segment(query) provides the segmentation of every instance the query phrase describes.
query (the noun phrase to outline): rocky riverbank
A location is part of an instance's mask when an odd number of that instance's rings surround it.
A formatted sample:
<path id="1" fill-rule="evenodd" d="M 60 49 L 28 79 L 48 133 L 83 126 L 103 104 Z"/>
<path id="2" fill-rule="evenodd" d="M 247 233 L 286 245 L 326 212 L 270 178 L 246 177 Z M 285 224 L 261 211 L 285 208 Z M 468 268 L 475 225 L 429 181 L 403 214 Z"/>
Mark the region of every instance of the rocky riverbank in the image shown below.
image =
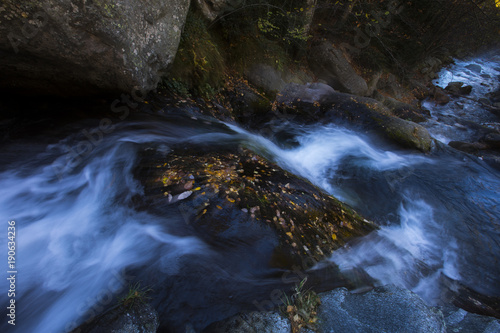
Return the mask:
<path id="1" fill-rule="evenodd" d="M 277 292 L 246 306 L 247 311 L 232 317 L 231 298 L 226 301 L 226 312 L 200 321 L 212 325 L 180 328 L 181 332 L 308 332 L 495 332 L 500 330 L 500 322 L 496 319 L 470 313 L 450 305 L 439 308 L 426 305 L 415 293 L 392 285 L 380 286 L 362 270 L 341 271 L 335 266 L 316 271 L 314 266 L 335 251 L 378 229 L 376 225 L 308 181 L 286 171 L 270 159 L 264 147 L 243 145 L 235 138 L 240 132 L 219 123 L 215 119 L 236 123 L 248 130 L 279 142 L 283 147 L 295 147 L 298 129 L 285 127 L 312 124 L 336 124 L 364 133 L 390 147 L 407 150 L 421 157 L 431 155 L 441 145 L 431 133 L 434 116 L 426 105 L 444 106 L 471 95 L 475 88 L 457 80 L 441 87 L 434 81 L 443 66 L 452 63 L 451 52 L 434 44 L 438 41 L 426 36 L 413 45 L 408 43 L 407 21 L 416 27 L 428 20 L 420 17 L 418 5 L 360 8 L 351 5 L 343 14 L 317 1 L 295 1 L 291 8 L 281 8 L 279 3 L 248 5 L 241 1 L 148 1 L 141 5 L 127 0 L 78 2 L 63 0 L 53 0 L 43 3 L 6 1 L 0 8 L 0 67 L 3 71 L 0 87 L 8 94 L 58 96 L 121 96 L 109 103 L 114 117 L 123 112 L 160 115 L 178 112 L 185 114 L 174 120 L 185 129 L 218 128 L 220 137 L 235 141 L 208 145 L 200 137 L 172 145 L 158 145 L 142 150 L 134 175 L 142 190 L 130 203 L 138 211 L 166 217 L 174 209 L 181 212 L 184 222 L 179 234 L 187 231 L 207 244 L 236 254 L 237 258 L 228 255 L 227 263 L 255 272 L 271 270 L 277 275 L 309 276 L 306 287 L 325 292 L 319 294 L 320 303 L 309 323 L 300 318 L 303 327 L 294 322 L 295 315 L 301 318 L 300 309 L 266 312 L 281 305 L 290 283 L 271 284 L 264 287 Z M 146 291 L 138 289 L 134 292 L 137 302 L 122 301 L 77 328 L 74 332 L 156 332 L 159 327 L 180 329 L 175 317 L 180 311 L 197 311 L 182 304 L 170 311 L 162 302 L 172 296 L 165 293 L 151 305 Z M 446 143 L 453 148 L 479 157 L 494 166 L 499 167 L 500 127 L 454 121 L 451 125 L 475 132 L 470 140 L 452 140 Z M 484 298 L 465 288 L 461 295 L 471 295 L 468 301 L 458 300 L 454 303 L 468 310 L 499 317 L 497 300 Z M 496 118 L 499 114 L 499 90 L 473 98 L 478 105 Z M 359 27 L 383 27 L 392 20 L 394 27 L 381 36 L 362 33 L 369 42 L 360 44 Z M 427 56 L 415 57 L 403 53 L 416 47 Z M 467 69 L 486 76 L 477 64 Z M 349 34 L 342 25 L 346 22 L 353 24 Z M 336 24 L 327 25 L 328 17 L 335 17 Z M 175 276 L 174 283 L 182 283 L 183 276 Z M 468 308 L 476 299 L 478 306 Z M 425 40 L 434 51 L 426 49 Z"/>

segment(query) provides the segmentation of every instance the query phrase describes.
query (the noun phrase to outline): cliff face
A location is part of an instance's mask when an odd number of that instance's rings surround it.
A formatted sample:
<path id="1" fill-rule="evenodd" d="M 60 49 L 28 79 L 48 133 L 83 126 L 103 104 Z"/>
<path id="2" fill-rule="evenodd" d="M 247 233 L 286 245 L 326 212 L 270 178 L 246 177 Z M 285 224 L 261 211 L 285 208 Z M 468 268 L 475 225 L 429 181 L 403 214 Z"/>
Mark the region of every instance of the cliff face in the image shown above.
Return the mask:
<path id="1" fill-rule="evenodd" d="M 189 6 L 189 0 L 146 0 L 142 1 L 120 0 L 97 0 L 91 1 L 49 0 L 41 2 L 5 0 L 0 8 L 0 67 L 2 74 L 0 81 L 0 88 L 29 93 L 75 95 L 100 94 L 110 92 L 129 92 L 134 89 L 147 90 L 153 89 L 174 59 Z"/>

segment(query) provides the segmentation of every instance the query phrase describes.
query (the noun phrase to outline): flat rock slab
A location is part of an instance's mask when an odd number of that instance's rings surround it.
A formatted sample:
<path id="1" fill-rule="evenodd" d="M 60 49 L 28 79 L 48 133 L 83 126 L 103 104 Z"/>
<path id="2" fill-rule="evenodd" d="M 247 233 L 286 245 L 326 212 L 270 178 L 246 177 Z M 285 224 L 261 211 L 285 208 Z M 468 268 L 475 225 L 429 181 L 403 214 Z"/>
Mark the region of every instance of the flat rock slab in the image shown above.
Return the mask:
<path id="1" fill-rule="evenodd" d="M 442 309 L 444 315 L 447 328 L 447 332 L 460 333 L 495 333 L 500 332 L 500 320 L 493 317 L 486 316 L 470 313 L 462 309 L 451 306 L 447 306 Z"/>
<path id="2" fill-rule="evenodd" d="M 438 309 L 427 306 L 420 297 L 408 290 L 390 285 L 388 286 L 378 287 L 367 293 L 361 294 L 352 294 L 345 288 L 340 288 L 330 292 L 320 294 L 322 303 L 318 310 L 319 324 L 318 322 L 319 332 L 338 333 L 350 332 L 363 333 L 391 333 L 396 332 L 401 333 L 405 332 L 412 333 L 442 333 L 446 332 L 443 315 Z"/>

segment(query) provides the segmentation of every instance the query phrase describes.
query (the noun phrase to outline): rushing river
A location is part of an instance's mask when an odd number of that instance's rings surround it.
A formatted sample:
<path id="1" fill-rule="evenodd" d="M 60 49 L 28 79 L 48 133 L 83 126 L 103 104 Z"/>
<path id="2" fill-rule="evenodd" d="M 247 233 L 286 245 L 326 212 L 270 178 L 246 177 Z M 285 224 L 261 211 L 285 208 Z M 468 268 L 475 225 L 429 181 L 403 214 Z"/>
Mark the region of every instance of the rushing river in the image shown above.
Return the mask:
<path id="1" fill-rule="evenodd" d="M 168 115 L 132 117 L 115 123 L 109 128 L 91 120 L 62 127 L 51 136 L 28 136 L 4 142 L 0 154 L 0 216 L 5 234 L 0 241 L 2 263 L 7 263 L 7 221 L 16 221 L 16 332 L 64 332 L 96 313 L 116 303 L 116 298 L 135 280 L 147 281 L 153 274 L 165 289 L 153 301 L 160 309 L 160 316 L 176 316 L 171 323 L 178 330 L 190 324 L 196 329 L 241 309 L 252 309 L 252 299 L 265 299 L 265 293 L 278 284 L 277 272 L 270 269 L 257 269 L 246 263 L 253 260 L 243 253 L 225 253 L 224 249 L 204 242 L 186 228 L 180 209 L 172 209 L 165 214 L 135 209 L 134 198 L 142 194 L 142 186 L 133 176 L 141 152 L 151 147 L 164 151 L 166 157 L 172 145 L 244 145 L 274 161 L 284 168 L 308 180 L 347 203 L 381 226 L 379 230 L 335 252 L 327 261 L 334 262 L 343 270 L 362 268 L 381 284 L 393 283 L 413 290 L 431 304 L 446 302 L 447 288 L 442 282 L 443 275 L 485 295 L 500 297 L 500 173 L 477 158 L 450 149 L 438 143 L 430 155 L 394 148 L 350 129 L 333 125 L 313 125 L 287 124 L 295 144 L 291 147 L 277 140 L 246 131 L 234 124 L 225 124 L 206 118 L 194 118 L 166 110 Z M 4 309 L 9 305 L 6 292 L 10 287 L 2 278 L 1 304 Z M 4 332 L 8 327 L 4 316 L 0 325 Z"/>

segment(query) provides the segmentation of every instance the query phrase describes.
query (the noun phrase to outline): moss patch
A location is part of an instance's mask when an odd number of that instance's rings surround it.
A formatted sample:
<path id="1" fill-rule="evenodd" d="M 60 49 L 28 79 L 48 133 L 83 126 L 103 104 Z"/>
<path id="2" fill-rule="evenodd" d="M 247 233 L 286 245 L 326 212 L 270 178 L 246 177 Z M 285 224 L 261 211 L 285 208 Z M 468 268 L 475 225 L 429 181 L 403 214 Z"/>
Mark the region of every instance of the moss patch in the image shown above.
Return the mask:
<path id="1" fill-rule="evenodd" d="M 221 52 L 221 48 L 216 45 L 213 37 L 208 30 L 206 22 L 202 15 L 196 11 L 190 10 L 187 16 L 185 25 L 176 57 L 169 76 L 163 83 L 164 86 L 173 90 L 177 93 L 185 94 L 188 90 L 203 97 L 209 98 L 213 96 L 218 88 L 222 85 L 224 76 L 225 66 L 224 58 Z"/>

